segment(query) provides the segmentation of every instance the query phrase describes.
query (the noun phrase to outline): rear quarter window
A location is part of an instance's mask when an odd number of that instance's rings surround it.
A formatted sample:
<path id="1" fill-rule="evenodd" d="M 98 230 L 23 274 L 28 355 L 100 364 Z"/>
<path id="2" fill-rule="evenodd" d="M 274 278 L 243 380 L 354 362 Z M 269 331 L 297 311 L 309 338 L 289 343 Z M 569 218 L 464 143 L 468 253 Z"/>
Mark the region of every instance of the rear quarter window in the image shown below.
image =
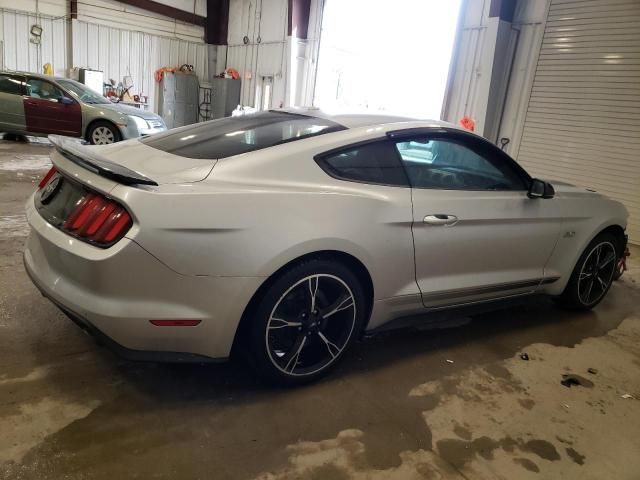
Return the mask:
<path id="1" fill-rule="evenodd" d="M 229 117 L 179 128 L 145 138 L 140 141 L 151 147 L 183 157 L 198 159 L 218 159 L 258 150 L 285 143 L 345 129 L 346 127 L 325 119 L 286 112 L 269 111 L 238 117 Z"/>
<path id="2" fill-rule="evenodd" d="M 0 93 L 4 93 L 18 95 L 23 95 L 23 89 L 24 81 L 22 81 L 17 77 L 1 74 L 0 75 Z"/>
<path id="3" fill-rule="evenodd" d="M 384 140 L 355 145 L 336 151 L 317 156 L 316 161 L 323 170 L 331 176 L 343 180 L 364 183 L 394 186 L 410 186 L 406 174 L 393 145 Z"/>

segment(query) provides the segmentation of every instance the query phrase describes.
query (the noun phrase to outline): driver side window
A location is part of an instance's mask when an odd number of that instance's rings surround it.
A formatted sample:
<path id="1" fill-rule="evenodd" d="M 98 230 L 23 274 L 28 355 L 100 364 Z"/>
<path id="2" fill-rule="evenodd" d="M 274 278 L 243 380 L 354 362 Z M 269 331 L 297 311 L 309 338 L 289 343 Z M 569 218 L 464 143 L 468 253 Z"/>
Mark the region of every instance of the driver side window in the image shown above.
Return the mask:
<path id="1" fill-rule="evenodd" d="M 27 94 L 34 98 L 38 98 L 48 100 L 59 100 L 63 95 L 61 91 L 56 87 L 52 84 L 46 81 L 34 78 L 30 78 L 27 82 Z"/>
<path id="2" fill-rule="evenodd" d="M 402 160 L 412 186 L 419 188 L 459 190 L 524 190 L 522 177 L 509 165 L 502 162 L 498 159 L 493 159 L 480 153 L 459 141 L 451 139 L 428 138 L 410 140 L 396 143 L 396 148 Z"/>

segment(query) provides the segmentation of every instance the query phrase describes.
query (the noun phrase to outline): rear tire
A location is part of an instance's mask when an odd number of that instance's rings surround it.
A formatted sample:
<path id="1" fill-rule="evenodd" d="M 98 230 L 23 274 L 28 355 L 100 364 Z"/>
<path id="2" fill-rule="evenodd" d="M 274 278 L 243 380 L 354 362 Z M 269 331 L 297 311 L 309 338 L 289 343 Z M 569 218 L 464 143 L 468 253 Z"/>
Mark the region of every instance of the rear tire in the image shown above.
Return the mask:
<path id="1" fill-rule="evenodd" d="M 602 233 L 592 240 L 581 255 L 562 294 L 556 299 L 557 303 L 563 307 L 575 310 L 588 310 L 596 306 L 606 295 L 613 281 L 619 256 L 617 249 L 618 241 L 614 236 L 608 233 Z"/>
<path id="2" fill-rule="evenodd" d="M 111 144 L 120 141 L 122 137 L 117 127 L 111 123 L 106 121 L 97 121 L 91 125 L 86 135 L 86 140 L 93 145 L 102 145 Z"/>
<path id="3" fill-rule="evenodd" d="M 356 275 L 345 266 L 336 261 L 324 259 L 311 259 L 297 264 L 282 273 L 273 281 L 250 314 L 245 343 L 250 365 L 262 379 L 269 383 L 289 386 L 303 384 L 317 379 L 329 372 L 342 358 L 362 328 L 367 310 L 365 293 Z"/>

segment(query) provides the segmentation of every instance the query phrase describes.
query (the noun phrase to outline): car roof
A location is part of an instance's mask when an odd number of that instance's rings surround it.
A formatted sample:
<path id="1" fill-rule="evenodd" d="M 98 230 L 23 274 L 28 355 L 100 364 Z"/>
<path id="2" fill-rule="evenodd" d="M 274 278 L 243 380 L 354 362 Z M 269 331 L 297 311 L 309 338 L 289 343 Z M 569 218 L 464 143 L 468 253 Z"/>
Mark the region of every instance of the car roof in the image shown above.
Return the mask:
<path id="1" fill-rule="evenodd" d="M 332 121 L 341 125 L 349 129 L 378 125 L 399 124 L 395 127 L 399 129 L 406 128 L 427 127 L 436 128 L 441 127 L 452 128 L 462 130 L 459 126 L 451 123 L 439 120 L 423 120 L 411 117 L 380 113 L 364 112 L 358 113 L 336 112 L 329 111 L 314 107 L 290 107 L 276 110 L 284 112 L 310 116 Z"/>
<path id="2" fill-rule="evenodd" d="M 78 81 L 76 80 L 59 76 L 55 76 L 34 72 L 19 71 L 9 70 L 1 70 L 0 72 L 1 74 L 20 75 L 28 76 L 32 77 L 37 78 L 56 81 L 61 80 L 67 80 Z"/>

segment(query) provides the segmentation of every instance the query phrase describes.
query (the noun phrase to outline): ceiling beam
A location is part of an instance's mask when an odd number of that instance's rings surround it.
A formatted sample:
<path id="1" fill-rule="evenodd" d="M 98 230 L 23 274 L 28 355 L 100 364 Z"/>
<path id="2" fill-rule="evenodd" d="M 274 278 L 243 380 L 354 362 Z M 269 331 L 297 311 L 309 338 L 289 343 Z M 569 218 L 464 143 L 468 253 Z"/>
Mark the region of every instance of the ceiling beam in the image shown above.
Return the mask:
<path id="1" fill-rule="evenodd" d="M 182 22 L 205 27 L 206 18 L 202 16 L 173 7 L 156 2 L 152 0 L 117 0 L 121 3 L 146 10 L 150 12 L 166 16 Z"/>

